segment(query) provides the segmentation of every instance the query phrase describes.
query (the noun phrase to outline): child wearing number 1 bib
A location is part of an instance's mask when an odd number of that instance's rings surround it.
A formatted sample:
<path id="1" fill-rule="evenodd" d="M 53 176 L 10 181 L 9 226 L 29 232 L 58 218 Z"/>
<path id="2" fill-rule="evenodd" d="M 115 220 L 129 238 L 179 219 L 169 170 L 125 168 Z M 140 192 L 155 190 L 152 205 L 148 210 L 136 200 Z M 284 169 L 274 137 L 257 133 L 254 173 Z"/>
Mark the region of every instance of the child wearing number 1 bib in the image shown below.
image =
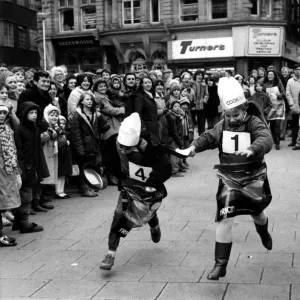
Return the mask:
<path id="1" fill-rule="evenodd" d="M 244 96 L 243 91 L 237 81 L 231 78 L 221 78 L 218 87 L 218 92 L 224 113 L 224 118 L 212 129 L 200 135 L 198 139 L 194 140 L 190 148 L 190 156 L 194 156 L 195 152 L 201 152 L 210 149 L 219 148 L 219 156 L 220 164 L 215 166 L 218 171 L 217 176 L 219 179 L 219 183 L 217 195 L 217 201 L 216 222 L 218 222 L 216 232 L 215 257 L 215 264 L 212 270 L 206 277 L 211 280 L 216 280 L 226 275 L 226 269 L 229 259 L 232 246 L 232 229 L 234 217 L 238 215 L 251 215 L 253 219 L 257 231 L 262 241 L 263 246 L 269 250 L 272 250 L 272 239 L 268 231 L 268 219 L 264 210 L 270 204 L 272 197 L 267 175 L 267 169 L 264 157 L 272 148 L 273 142 L 271 133 L 259 108 L 252 102 L 248 103 Z"/>

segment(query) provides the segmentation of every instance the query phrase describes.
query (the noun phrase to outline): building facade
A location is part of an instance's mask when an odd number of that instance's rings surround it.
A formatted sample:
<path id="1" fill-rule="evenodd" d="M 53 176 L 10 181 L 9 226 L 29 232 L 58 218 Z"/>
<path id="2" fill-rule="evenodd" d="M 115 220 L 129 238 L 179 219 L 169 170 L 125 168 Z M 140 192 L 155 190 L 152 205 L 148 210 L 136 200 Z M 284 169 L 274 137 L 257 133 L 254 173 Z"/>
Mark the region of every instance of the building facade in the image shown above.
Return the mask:
<path id="1" fill-rule="evenodd" d="M 16 66 L 29 67 L 40 67 L 40 56 L 38 52 L 38 46 L 35 40 L 37 37 L 37 11 L 39 8 L 40 1 L 28 0 L 0 0 L 0 62 L 5 63 L 10 67 Z"/>
<path id="2" fill-rule="evenodd" d="M 144 69 L 163 69 L 170 68 L 175 72 L 179 72 L 182 68 L 211 70 L 220 69 L 235 68 L 238 73 L 246 74 L 253 68 L 260 66 L 274 65 L 277 69 L 283 66 L 291 66 L 296 62 L 300 62 L 300 0 L 61 0 L 57 1 L 42 0 L 43 11 L 51 13 L 51 17 L 47 21 L 47 50 L 52 55 L 48 57 L 48 67 L 59 64 L 65 64 L 75 71 L 86 70 L 94 71 L 99 68 L 109 68 L 113 72 L 124 73 L 130 70 L 138 72 Z"/>

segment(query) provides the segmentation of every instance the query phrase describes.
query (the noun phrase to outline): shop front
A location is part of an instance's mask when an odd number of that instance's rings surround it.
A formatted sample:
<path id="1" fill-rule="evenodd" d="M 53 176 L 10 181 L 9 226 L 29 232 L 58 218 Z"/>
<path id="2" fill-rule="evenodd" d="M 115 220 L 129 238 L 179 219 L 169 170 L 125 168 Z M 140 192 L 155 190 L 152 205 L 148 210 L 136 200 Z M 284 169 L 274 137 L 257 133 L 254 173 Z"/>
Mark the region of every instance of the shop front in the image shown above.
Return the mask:
<path id="1" fill-rule="evenodd" d="M 175 72 L 178 73 L 183 69 L 188 69 L 192 71 L 200 69 L 204 71 L 219 70 L 232 69 L 236 63 L 233 54 L 233 37 L 219 37 L 217 38 L 182 39 L 168 42 L 168 60 Z"/>
<path id="2" fill-rule="evenodd" d="M 89 71 L 94 72 L 98 69 L 102 67 L 103 63 L 103 56 L 100 47 L 99 43 L 94 36 L 84 36 L 80 37 L 61 37 L 53 38 L 52 41 L 55 51 L 56 65 L 61 65 L 63 64 L 67 66 L 70 72 L 75 73 L 85 71 Z"/>

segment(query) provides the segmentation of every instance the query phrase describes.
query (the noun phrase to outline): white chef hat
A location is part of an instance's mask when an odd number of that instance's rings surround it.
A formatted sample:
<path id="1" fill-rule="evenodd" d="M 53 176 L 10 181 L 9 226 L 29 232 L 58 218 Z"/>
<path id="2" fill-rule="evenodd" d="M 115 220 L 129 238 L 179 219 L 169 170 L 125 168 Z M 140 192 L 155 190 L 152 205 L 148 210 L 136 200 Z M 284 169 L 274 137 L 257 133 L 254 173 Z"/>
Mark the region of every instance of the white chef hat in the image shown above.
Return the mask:
<path id="1" fill-rule="evenodd" d="M 231 109 L 240 105 L 246 102 L 247 101 L 244 95 L 243 89 L 238 81 L 232 77 L 223 77 L 219 79 L 218 88 L 218 93 L 223 110 L 226 110 Z"/>
<path id="2" fill-rule="evenodd" d="M 118 136 L 117 141 L 121 144 L 125 146 L 134 146 L 138 144 L 140 138 L 141 128 L 141 122 L 140 117 L 138 113 L 132 113 L 129 117 L 125 118 L 120 127 Z"/>

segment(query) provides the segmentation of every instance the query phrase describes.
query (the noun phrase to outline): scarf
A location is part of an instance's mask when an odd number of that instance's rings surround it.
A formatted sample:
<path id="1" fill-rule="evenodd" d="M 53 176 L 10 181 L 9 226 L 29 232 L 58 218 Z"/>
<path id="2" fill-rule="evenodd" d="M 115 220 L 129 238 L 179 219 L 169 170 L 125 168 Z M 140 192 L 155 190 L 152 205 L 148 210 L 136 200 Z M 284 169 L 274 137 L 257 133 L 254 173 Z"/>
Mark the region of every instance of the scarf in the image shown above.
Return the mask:
<path id="1" fill-rule="evenodd" d="M 2 149 L 2 153 L 4 162 L 4 166 L 5 170 L 8 175 L 13 173 L 17 168 L 17 157 L 16 150 L 12 134 L 9 127 L 5 124 L 1 124 L 0 127 L 0 144 Z"/>
<path id="2" fill-rule="evenodd" d="M 183 131 L 183 135 L 184 137 L 189 136 L 189 125 L 187 113 L 185 113 L 185 114 L 182 118 Z"/>
<path id="3" fill-rule="evenodd" d="M 145 90 L 144 91 L 152 100 L 153 98 L 153 97 L 152 93 L 149 92 Z"/>

